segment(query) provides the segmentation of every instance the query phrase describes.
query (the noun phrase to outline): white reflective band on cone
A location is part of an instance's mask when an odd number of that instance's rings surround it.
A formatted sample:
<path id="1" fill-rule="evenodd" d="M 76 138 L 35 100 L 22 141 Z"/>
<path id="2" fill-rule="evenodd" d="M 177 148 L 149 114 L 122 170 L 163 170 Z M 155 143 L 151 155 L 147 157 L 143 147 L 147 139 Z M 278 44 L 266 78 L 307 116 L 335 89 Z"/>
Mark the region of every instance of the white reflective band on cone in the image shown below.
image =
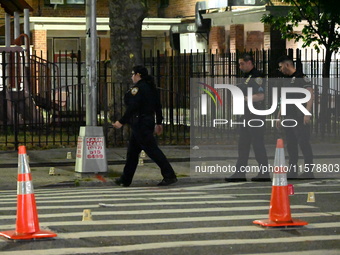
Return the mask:
<path id="1" fill-rule="evenodd" d="M 273 178 L 273 182 L 272 185 L 275 186 L 287 186 L 288 184 L 286 176 L 286 174 L 274 174 Z"/>
<path id="2" fill-rule="evenodd" d="M 18 165 L 18 173 L 20 174 L 24 174 L 32 172 L 30 170 L 30 169 L 29 165 L 27 161 L 27 156 L 25 155 L 21 155 L 19 156 Z"/>
<path id="3" fill-rule="evenodd" d="M 17 191 L 17 195 L 28 194 L 33 194 L 34 192 L 33 186 L 31 181 L 27 181 L 25 182 L 18 182 Z"/>
<path id="4" fill-rule="evenodd" d="M 285 161 L 284 150 L 282 149 L 276 149 L 276 151 L 274 161 L 274 166 L 285 166 Z"/>

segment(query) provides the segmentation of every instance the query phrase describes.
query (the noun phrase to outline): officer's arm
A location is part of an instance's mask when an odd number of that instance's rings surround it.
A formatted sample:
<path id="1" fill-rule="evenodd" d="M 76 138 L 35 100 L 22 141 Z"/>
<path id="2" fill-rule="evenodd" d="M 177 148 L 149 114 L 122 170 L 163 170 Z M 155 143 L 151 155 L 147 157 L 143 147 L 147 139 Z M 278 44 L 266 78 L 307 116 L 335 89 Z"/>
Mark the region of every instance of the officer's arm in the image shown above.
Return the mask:
<path id="1" fill-rule="evenodd" d="M 277 117 L 277 119 L 281 119 L 281 108 L 278 112 Z"/>
<path id="2" fill-rule="evenodd" d="M 156 123 L 157 125 L 161 125 L 163 120 L 162 110 L 162 106 L 160 100 L 159 92 L 157 90 L 155 94 L 156 98 L 155 112 L 156 116 Z"/>
<path id="3" fill-rule="evenodd" d="M 278 112 L 277 118 L 276 121 L 276 127 L 278 130 L 281 126 L 280 127 L 281 121 L 281 108 Z"/>
<path id="4" fill-rule="evenodd" d="M 255 102 L 259 102 L 263 101 L 265 97 L 264 92 L 264 88 L 262 87 L 263 81 L 264 80 L 260 77 L 255 77 L 257 78 L 252 79 L 252 86 L 253 90 L 252 101 Z"/>
<path id="5" fill-rule="evenodd" d="M 312 110 L 313 101 L 314 93 L 313 89 L 310 87 L 305 88 L 311 93 L 311 97 L 309 101 L 307 102 L 306 107 L 309 112 L 313 111 Z"/>
<path id="6" fill-rule="evenodd" d="M 264 93 L 256 93 L 258 94 L 253 94 L 252 97 L 253 102 L 258 102 L 263 101 L 265 96 L 264 97 Z"/>
<path id="7" fill-rule="evenodd" d="M 157 90 L 155 94 L 156 100 L 155 110 L 156 118 L 156 125 L 154 130 L 156 135 L 161 135 L 163 131 L 162 120 L 163 122 L 162 107 L 160 100 L 160 97 L 158 92 Z"/>
<path id="8" fill-rule="evenodd" d="M 314 93 L 312 88 L 310 87 L 306 87 L 307 90 L 311 93 L 311 97 L 309 101 L 307 102 L 306 107 L 309 112 L 312 112 L 313 98 Z M 304 118 L 304 124 L 309 124 L 310 122 L 310 120 L 311 116 L 307 115 L 305 115 Z"/>
<path id="9" fill-rule="evenodd" d="M 158 125 L 162 125 L 163 117 L 162 113 L 161 104 L 158 108 L 157 106 L 155 113 L 156 113 L 156 124 Z"/>

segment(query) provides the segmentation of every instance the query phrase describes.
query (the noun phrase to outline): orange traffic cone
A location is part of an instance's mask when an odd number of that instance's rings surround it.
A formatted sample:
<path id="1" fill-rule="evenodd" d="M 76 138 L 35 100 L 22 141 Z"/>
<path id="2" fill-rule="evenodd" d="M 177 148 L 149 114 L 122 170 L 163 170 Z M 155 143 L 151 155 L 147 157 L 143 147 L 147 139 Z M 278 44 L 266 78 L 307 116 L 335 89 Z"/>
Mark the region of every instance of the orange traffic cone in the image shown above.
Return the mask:
<path id="1" fill-rule="evenodd" d="M 56 237 L 58 235 L 50 231 L 40 230 L 37 211 L 35 198 L 34 193 L 30 168 L 27 161 L 26 148 L 25 146 L 19 146 L 18 169 L 18 176 L 17 199 L 17 209 L 16 230 L 13 230 L 0 232 L 0 236 L 2 236 L 11 239 L 20 240 L 48 238 Z"/>
<path id="2" fill-rule="evenodd" d="M 287 171 L 285 165 L 284 146 L 282 138 L 277 140 L 276 152 L 274 162 L 274 168 L 271 199 L 269 213 L 269 219 L 263 220 L 256 220 L 252 223 L 268 227 L 294 226 L 300 226 L 307 225 L 307 222 L 291 218 L 291 214 L 290 207 L 288 186 L 287 179 Z"/>

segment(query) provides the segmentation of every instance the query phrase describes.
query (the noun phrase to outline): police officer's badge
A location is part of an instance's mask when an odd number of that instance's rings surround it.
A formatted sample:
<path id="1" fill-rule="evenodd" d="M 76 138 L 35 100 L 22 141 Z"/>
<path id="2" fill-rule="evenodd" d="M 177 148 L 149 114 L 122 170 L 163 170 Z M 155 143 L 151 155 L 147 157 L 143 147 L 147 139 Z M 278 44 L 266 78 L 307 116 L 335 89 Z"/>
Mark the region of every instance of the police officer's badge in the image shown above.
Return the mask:
<path id="1" fill-rule="evenodd" d="M 131 89 L 131 93 L 133 96 L 137 94 L 138 92 L 138 87 L 134 87 Z"/>
<path id="2" fill-rule="evenodd" d="M 257 77 L 255 80 L 255 81 L 258 85 L 262 85 L 263 83 L 263 79 L 261 77 Z"/>

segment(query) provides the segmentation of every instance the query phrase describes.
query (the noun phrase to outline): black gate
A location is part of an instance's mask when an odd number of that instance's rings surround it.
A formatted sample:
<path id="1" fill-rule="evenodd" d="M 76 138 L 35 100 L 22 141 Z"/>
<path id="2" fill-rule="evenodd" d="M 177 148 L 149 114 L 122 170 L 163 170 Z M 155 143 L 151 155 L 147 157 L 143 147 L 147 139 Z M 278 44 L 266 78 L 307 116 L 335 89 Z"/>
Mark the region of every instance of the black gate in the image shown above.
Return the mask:
<path id="1" fill-rule="evenodd" d="M 0 143 L 4 148 L 17 147 L 19 143 L 30 146 L 49 147 L 64 145 L 75 146 L 80 126 L 85 125 L 85 63 L 81 58 L 81 52 L 60 52 L 58 57 L 53 62 L 47 61 L 37 55 L 27 56 L 27 52 L 19 51 L 1 53 L 0 74 L 0 127 L 1 131 Z M 240 75 L 237 58 L 240 53 L 198 52 L 190 52 L 182 54 L 162 52 L 144 52 L 144 64 L 155 78 L 160 91 L 163 106 L 164 122 L 164 134 L 158 139 L 161 144 L 188 144 L 190 140 L 190 78 L 207 78 L 229 80 Z M 108 146 L 112 143 L 112 134 L 111 121 L 109 117 L 110 106 L 118 95 L 114 94 L 113 86 L 121 87 L 121 97 L 124 93 L 122 84 L 113 84 L 111 80 L 111 70 L 109 61 L 98 62 L 98 125 L 103 126 Z M 327 94 L 329 116 L 325 133 L 321 135 L 319 125 L 319 114 L 313 114 L 313 134 L 332 138 L 340 136 L 340 93 L 339 76 L 339 61 L 334 57 L 331 66 L 330 88 Z M 312 51 L 287 52 L 294 57 L 298 68 L 302 68 L 303 72 L 313 79 L 322 78 L 322 53 L 318 54 Z M 270 63 L 271 52 L 262 50 L 254 52 L 257 68 L 266 75 L 274 73 L 273 67 Z M 318 112 L 320 108 L 322 85 L 321 81 L 314 84 L 315 97 L 314 112 Z M 232 139 L 234 132 L 234 128 L 218 132 L 213 139 Z M 271 94 L 267 95 L 267 104 L 271 104 Z"/>

